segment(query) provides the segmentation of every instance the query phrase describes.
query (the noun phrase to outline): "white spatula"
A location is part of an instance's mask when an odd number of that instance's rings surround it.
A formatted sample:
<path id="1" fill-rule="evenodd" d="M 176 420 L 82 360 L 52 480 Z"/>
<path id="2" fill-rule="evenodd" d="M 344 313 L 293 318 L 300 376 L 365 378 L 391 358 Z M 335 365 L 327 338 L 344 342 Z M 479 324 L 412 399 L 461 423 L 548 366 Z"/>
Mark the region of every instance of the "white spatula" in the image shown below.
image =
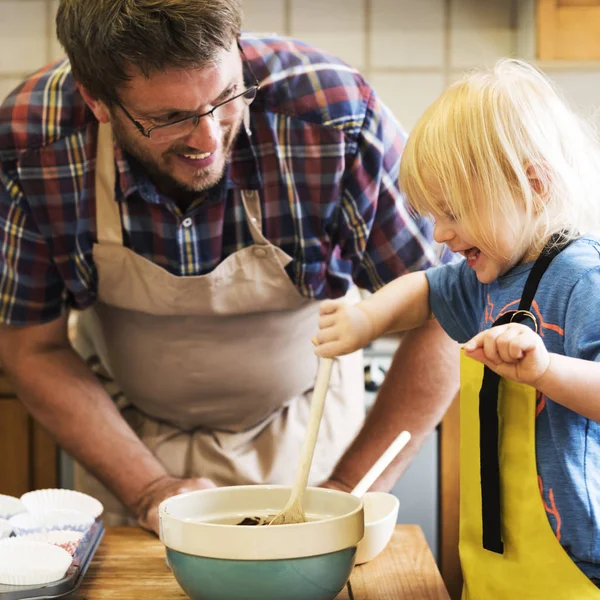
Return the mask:
<path id="1" fill-rule="evenodd" d="M 306 489 L 319 429 L 333 365 L 333 359 L 321 357 L 310 408 L 309 419 L 301 452 L 296 476 L 289 500 L 283 510 L 270 521 L 269 525 L 276 525 L 302 523 L 307 521 L 302 501 Z"/>
<path id="2" fill-rule="evenodd" d="M 379 477 L 391 463 L 394 459 L 407 444 L 411 437 L 409 431 L 402 431 L 392 443 L 367 472 L 351 492 L 351 494 L 360 497 L 364 494 Z"/>

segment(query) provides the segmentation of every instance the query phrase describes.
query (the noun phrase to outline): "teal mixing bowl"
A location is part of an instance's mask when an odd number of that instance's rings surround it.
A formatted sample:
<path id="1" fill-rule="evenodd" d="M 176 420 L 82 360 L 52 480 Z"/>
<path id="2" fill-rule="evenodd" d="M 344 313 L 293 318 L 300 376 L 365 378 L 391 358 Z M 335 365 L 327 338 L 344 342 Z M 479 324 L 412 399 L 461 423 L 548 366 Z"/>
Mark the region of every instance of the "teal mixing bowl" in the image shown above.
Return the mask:
<path id="1" fill-rule="evenodd" d="M 194 491 L 167 499 L 159 506 L 160 538 L 166 547 L 168 562 L 177 581 L 186 594 L 194 600 L 331 600 L 337 596 L 348 580 L 355 562 L 356 548 L 364 533 L 363 503 L 360 499 L 344 492 L 319 488 L 308 488 L 303 502 L 310 522 L 293 525 L 265 526 L 236 525 L 247 517 L 267 517 L 281 511 L 289 498 L 290 488 L 286 486 L 237 486 Z"/>

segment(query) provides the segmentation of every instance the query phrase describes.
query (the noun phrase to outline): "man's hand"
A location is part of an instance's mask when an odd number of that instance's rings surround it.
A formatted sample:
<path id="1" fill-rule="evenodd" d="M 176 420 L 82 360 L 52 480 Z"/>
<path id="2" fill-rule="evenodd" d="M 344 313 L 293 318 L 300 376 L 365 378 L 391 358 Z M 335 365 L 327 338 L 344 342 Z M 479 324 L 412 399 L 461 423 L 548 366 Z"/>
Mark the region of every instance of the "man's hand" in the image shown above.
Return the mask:
<path id="1" fill-rule="evenodd" d="M 158 505 L 166 498 L 194 490 L 217 487 L 209 478 L 197 478 L 181 479 L 168 476 L 164 476 L 154 481 L 145 488 L 134 508 L 134 512 L 138 519 L 138 523 L 144 528 L 154 532 L 158 535 L 159 527 Z"/>
<path id="2" fill-rule="evenodd" d="M 320 304 L 319 331 L 312 341 L 316 348 L 315 352 L 319 357 L 330 358 L 351 353 L 362 348 L 372 341 L 374 334 L 374 328 L 368 313 L 362 307 L 363 302 L 352 306 L 342 301 L 325 300 Z"/>
<path id="3" fill-rule="evenodd" d="M 550 356 L 540 336 L 525 325 L 514 323 L 493 327 L 478 334 L 463 346 L 466 355 L 483 363 L 499 375 L 508 379 L 534 386 L 547 370 L 550 363 Z"/>

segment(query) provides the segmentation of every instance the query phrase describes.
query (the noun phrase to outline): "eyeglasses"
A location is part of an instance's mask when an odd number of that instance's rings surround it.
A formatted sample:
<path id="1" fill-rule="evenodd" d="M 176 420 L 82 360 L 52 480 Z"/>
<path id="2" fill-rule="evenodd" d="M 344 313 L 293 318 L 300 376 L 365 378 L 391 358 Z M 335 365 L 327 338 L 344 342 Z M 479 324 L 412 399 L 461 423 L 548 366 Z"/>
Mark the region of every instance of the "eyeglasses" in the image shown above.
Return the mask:
<path id="1" fill-rule="evenodd" d="M 117 98 L 116 102 L 123 112 L 143 136 L 150 139 L 154 142 L 165 142 L 189 135 L 197 126 L 201 118 L 209 116 L 220 122 L 229 120 L 240 114 L 243 110 L 253 102 L 256 97 L 260 85 L 241 46 L 238 41 L 238 48 L 242 56 L 244 64 L 251 75 L 254 84 L 249 87 L 239 94 L 215 106 L 211 110 L 201 114 L 196 114 L 151 127 L 147 129 L 132 116 Z"/>

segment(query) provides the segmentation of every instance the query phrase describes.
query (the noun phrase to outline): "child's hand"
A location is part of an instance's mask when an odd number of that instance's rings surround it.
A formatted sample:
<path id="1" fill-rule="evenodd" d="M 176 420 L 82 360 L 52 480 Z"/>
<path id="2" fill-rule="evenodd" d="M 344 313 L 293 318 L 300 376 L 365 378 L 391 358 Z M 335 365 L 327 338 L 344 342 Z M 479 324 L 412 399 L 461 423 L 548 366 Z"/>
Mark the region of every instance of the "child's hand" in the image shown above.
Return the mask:
<path id="1" fill-rule="evenodd" d="M 524 325 L 516 323 L 509 324 L 493 327 L 478 334 L 463 346 L 464 350 L 468 356 L 483 363 L 502 377 L 534 386 L 547 369 L 550 362 L 549 354 L 540 336 L 532 330 Z"/>
<path id="2" fill-rule="evenodd" d="M 318 356 L 328 358 L 351 353 L 363 347 L 372 341 L 373 327 L 368 315 L 359 305 L 350 306 L 342 301 L 325 300 L 320 306 L 319 333 L 311 340 L 316 347 L 315 352 Z"/>

